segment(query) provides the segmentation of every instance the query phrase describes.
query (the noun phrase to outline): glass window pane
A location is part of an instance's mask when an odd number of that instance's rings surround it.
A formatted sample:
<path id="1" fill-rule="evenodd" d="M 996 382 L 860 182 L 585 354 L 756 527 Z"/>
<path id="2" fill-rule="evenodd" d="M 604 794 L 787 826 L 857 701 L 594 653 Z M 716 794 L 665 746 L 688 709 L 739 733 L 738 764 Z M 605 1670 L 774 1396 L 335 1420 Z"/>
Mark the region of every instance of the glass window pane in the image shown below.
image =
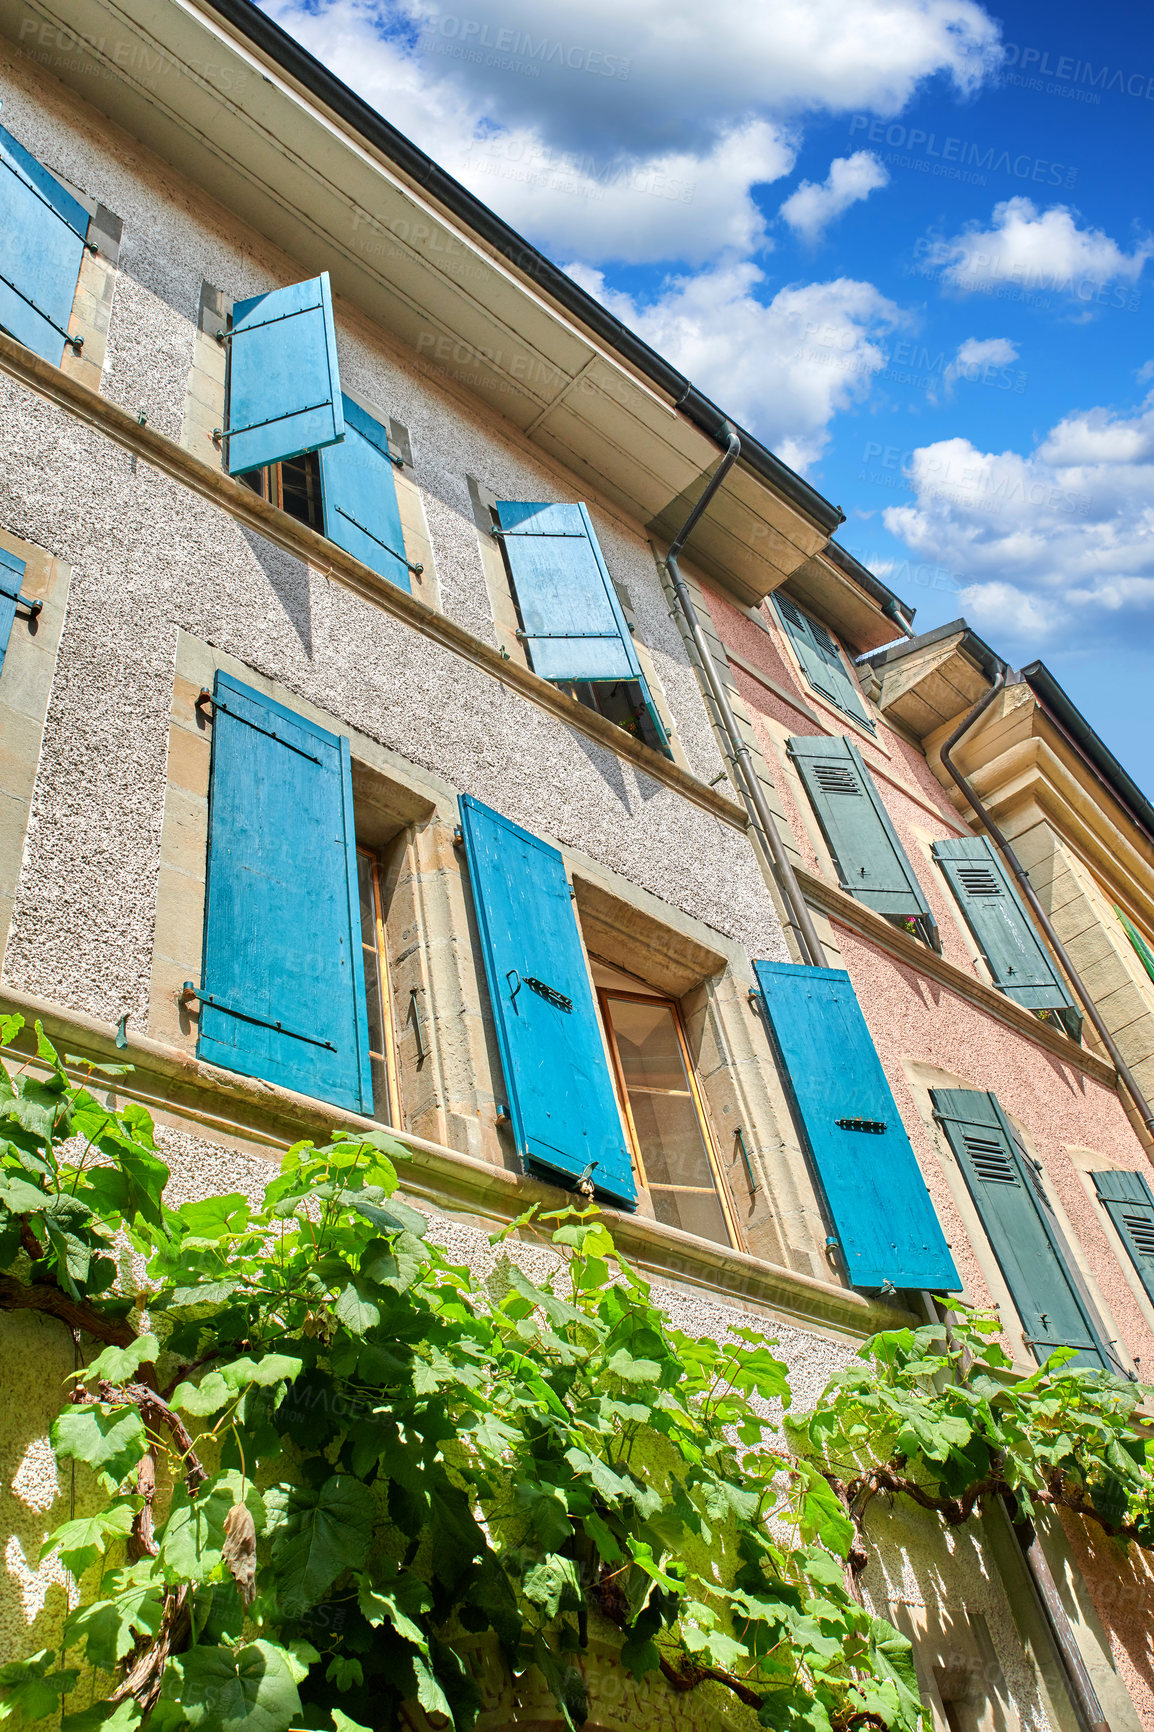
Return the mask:
<path id="1" fill-rule="evenodd" d="M 665 1192 L 656 1190 L 651 1194 L 657 1220 L 704 1238 L 727 1245 L 732 1242 L 717 1195 L 701 1192 L 671 1191 Z"/>
<path id="2" fill-rule="evenodd" d="M 673 1014 L 669 1006 L 659 1002 L 640 1002 L 612 997 L 610 1001 L 613 1026 L 617 1041 L 623 1075 L 628 1089 L 636 1085 L 688 1092 L 689 1086 Z"/>

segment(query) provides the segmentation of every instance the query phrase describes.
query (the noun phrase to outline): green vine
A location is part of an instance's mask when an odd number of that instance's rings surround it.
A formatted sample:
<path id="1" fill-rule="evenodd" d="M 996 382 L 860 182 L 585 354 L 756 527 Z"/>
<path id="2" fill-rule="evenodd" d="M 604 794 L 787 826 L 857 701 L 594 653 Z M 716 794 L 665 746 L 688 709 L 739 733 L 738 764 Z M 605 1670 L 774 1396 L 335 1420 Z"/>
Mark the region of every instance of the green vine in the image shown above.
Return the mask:
<path id="1" fill-rule="evenodd" d="M 405 1146 L 384 1133 L 293 1147 L 257 1209 L 239 1192 L 169 1208 L 149 1115 L 135 1103 L 114 1110 L 74 1083 L 38 1026 L 36 1069 L 0 1075 L 0 1307 L 56 1318 L 90 1354 L 52 1428 L 53 1450 L 88 1474 L 93 1512 L 67 1521 L 46 1543 L 81 1585 L 58 1655 L 48 1651 L 0 1668 L 0 1716 L 63 1717 L 63 1732 L 182 1732 L 390 1729 L 419 1709 L 430 1726 L 471 1727 L 485 1676 L 525 1681 L 535 1668 L 571 1729 L 588 1716 L 583 1651 L 605 1645 L 648 1689 L 713 1692 L 723 1715 L 743 1703 L 752 1722 L 809 1732 L 917 1731 L 921 1713 L 909 1642 L 862 1605 L 856 1580 L 867 1559 L 863 1513 L 872 1497 L 906 1495 L 952 1524 L 967 1521 L 984 1494 L 1064 1504 L 1144 1547 L 1154 1542 L 1147 1454 L 1132 1425 L 1142 1388 L 1060 1363 L 1015 1381 L 982 1316 L 874 1337 L 806 1419 L 790 1419 L 788 1369 L 756 1329 L 733 1330 L 724 1344 L 676 1329 L 591 1208 L 531 1211 L 492 1238 L 500 1260 L 487 1284 L 431 1243 L 426 1218 L 395 1195 Z M 126 1241 L 147 1270 L 138 1292 L 124 1289 L 117 1260 Z M 91 1704 L 65 1715 L 83 1670 L 91 1680 Z M 0 1039 L 10 1046 L 23 1024 L 0 1017 Z"/>

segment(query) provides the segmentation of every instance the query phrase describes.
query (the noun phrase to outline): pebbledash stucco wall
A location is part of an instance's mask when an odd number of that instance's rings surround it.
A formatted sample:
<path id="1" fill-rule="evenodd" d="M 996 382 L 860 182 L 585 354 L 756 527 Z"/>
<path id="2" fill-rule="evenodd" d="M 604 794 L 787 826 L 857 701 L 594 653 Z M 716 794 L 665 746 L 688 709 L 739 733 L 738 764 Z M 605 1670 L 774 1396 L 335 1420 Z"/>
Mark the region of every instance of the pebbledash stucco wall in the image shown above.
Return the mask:
<path id="1" fill-rule="evenodd" d="M 7 378 L 0 385 L 6 452 L 0 479 L 0 528 L 45 547 L 72 565 L 71 590 L 5 966 L 8 983 L 115 1022 L 126 1010 L 141 1024 L 146 1014 L 174 656 L 180 627 L 532 829 L 568 844 L 761 955 L 785 956 L 780 929 L 746 837 L 481 671 L 273 546 Z M 306 274 L 94 114 L 0 49 L 3 123 L 42 160 L 119 215 L 125 224 L 103 377 L 106 394 L 171 437 L 179 437 L 203 280 L 244 296 Z M 446 393 L 338 301 L 335 313 L 343 380 L 409 428 L 445 612 L 491 644 L 496 640 L 465 476 L 475 474 L 502 497 L 579 498 L 584 489 L 531 452 L 514 432 Z M 626 585 L 691 767 L 707 782 L 719 768 L 703 707 L 642 532 L 589 501 L 612 574 Z"/>

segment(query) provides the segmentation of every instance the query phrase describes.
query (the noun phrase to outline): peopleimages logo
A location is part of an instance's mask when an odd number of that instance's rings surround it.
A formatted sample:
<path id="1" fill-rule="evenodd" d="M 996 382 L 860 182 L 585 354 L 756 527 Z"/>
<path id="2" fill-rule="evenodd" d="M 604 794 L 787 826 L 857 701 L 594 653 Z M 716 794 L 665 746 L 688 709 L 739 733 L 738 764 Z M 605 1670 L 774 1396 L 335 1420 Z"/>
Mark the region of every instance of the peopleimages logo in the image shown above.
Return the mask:
<path id="1" fill-rule="evenodd" d="M 1017 69 L 1018 75 L 1006 80 L 1018 84 L 1026 82 L 1021 75 L 1030 74 L 1030 84 L 1047 77 L 1068 83 L 1073 87 L 1088 87 L 1099 92 L 1113 91 L 1145 100 L 1154 100 L 1154 76 L 1143 72 L 1125 72 L 1120 69 L 1111 69 L 1108 64 L 1095 68 L 1092 62 L 1080 60 L 1072 56 L 1058 56 L 1054 65 L 1050 65 L 1051 55 L 1049 50 L 1006 43 L 1003 52 L 1003 69 Z"/>
<path id="2" fill-rule="evenodd" d="M 545 37 L 534 39 L 527 33 L 512 28 L 492 26 L 485 21 L 452 15 L 432 14 L 418 39 L 418 47 L 426 52 L 458 53 L 467 49 L 470 57 L 483 48 L 527 65 L 554 66 L 620 80 L 628 80 L 631 69 L 631 59 Z"/>
<path id="3" fill-rule="evenodd" d="M 1050 186 L 1072 188 L 1078 179 L 1078 168 L 1025 153 L 1016 153 L 990 145 L 985 147 L 958 137 L 943 135 L 857 114 L 852 117 L 849 128 L 850 136 L 863 132 L 870 143 L 887 145 L 891 152 L 922 153 L 940 165 L 937 171 L 944 176 L 986 184 L 979 174 L 1003 173 L 1017 179 Z M 917 160 L 888 156 L 886 161 L 900 167 L 918 167 Z"/>

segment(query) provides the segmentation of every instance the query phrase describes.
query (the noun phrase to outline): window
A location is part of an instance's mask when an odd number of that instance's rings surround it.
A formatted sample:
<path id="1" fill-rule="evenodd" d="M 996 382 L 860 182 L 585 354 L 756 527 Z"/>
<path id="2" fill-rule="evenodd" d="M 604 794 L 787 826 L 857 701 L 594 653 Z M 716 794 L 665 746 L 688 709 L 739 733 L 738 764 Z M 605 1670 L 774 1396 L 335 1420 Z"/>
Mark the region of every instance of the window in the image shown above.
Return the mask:
<path id="1" fill-rule="evenodd" d="M 1104 1329 L 1068 1247 L 1035 1163 L 1021 1144 L 995 1095 L 975 1090 L 931 1089 L 934 1114 L 959 1165 L 1022 1324 L 1022 1340 L 1041 1364 L 1058 1345 L 1076 1348 L 1075 1365 L 1094 1366 L 1125 1375 L 1125 1368 L 1112 1353 Z"/>
<path id="2" fill-rule="evenodd" d="M 645 990 L 642 984 L 595 960 L 593 971 L 610 1048 L 620 1103 L 627 1126 L 639 1182 L 648 1191 L 657 1220 L 729 1246 L 739 1242 L 692 1068 L 677 1003 Z"/>
<path id="3" fill-rule="evenodd" d="M 872 733 L 876 732 L 876 725 L 837 644 L 824 627 L 779 592 L 775 592 L 773 600 L 777 613 L 810 686 L 837 708 L 853 718 Z"/>
<path id="4" fill-rule="evenodd" d="M 913 929 L 936 949 L 941 950 L 939 932 L 921 887 L 857 746 L 845 737 L 817 735 L 789 738 L 786 749 L 798 770 L 838 870 L 840 887 L 873 909 Z"/>
<path id="5" fill-rule="evenodd" d="M 411 592 L 410 576 L 424 567 L 408 562 L 394 476 L 394 459 L 385 428 L 373 415 L 341 391 L 328 275 L 235 303 L 228 343 L 226 424 L 220 435 L 228 470 L 265 498 L 324 535 L 396 585 Z"/>
<path id="6" fill-rule="evenodd" d="M 24 561 L 0 547 L 0 670 L 2 670 L 11 630 L 19 608 L 23 608 L 30 616 L 39 611 L 40 603 L 27 601 L 20 592 L 26 566 Z"/>
<path id="7" fill-rule="evenodd" d="M 800 1138 L 810 1160 L 832 1227 L 831 1246 L 836 1246 L 851 1285 L 868 1290 L 924 1288 L 939 1292 L 959 1290 L 961 1285 L 919 1167 L 847 972 L 758 960 L 754 965 L 762 1006 Z"/>
<path id="8" fill-rule="evenodd" d="M 500 542 L 519 621 L 517 633 L 533 670 L 665 755 L 671 756 L 669 742 L 641 669 L 620 601 L 584 505 L 497 501 L 492 505 L 493 532 Z"/>
<path id="9" fill-rule="evenodd" d="M 1046 950 L 996 850 L 985 837 L 972 836 L 934 842 L 933 857 L 940 866 L 981 949 L 996 986 L 1017 1003 L 1038 1012 L 1053 1011 L 1074 1040 L 1080 1038 L 1082 1020 L 1055 964 Z"/>
<path id="10" fill-rule="evenodd" d="M 73 304 L 87 241 L 90 217 L 83 205 L 8 133 L 0 127 L 0 233 L 5 236 L 0 275 L 0 326 L 35 353 L 59 367 L 67 345 L 79 353 L 83 339 L 70 335 Z"/>
<path id="11" fill-rule="evenodd" d="M 378 854 L 357 846 L 357 866 L 367 1025 L 374 1116 L 394 1126 L 400 1123 L 393 1010 L 387 962 L 381 861 Z"/>

